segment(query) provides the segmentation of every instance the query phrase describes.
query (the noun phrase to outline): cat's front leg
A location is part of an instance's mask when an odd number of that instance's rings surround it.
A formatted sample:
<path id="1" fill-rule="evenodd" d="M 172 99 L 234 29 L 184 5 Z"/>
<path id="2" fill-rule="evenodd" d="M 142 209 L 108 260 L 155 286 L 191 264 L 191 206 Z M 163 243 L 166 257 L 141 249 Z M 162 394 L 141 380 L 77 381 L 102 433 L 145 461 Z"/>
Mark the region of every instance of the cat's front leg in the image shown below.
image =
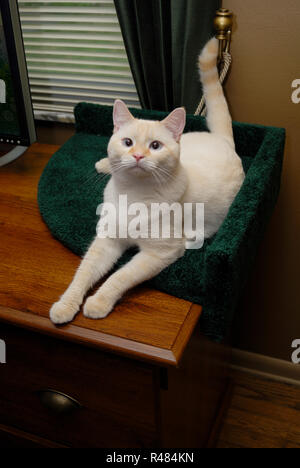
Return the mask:
<path id="1" fill-rule="evenodd" d="M 109 277 L 99 289 L 96 294 L 88 298 L 84 306 L 83 312 L 86 317 L 97 319 L 106 317 L 111 311 L 116 303 L 123 295 L 126 291 L 139 284 L 154 277 L 162 271 L 162 270 L 182 256 L 184 252 L 184 248 L 182 245 L 162 254 L 158 251 L 141 251 L 137 254 L 125 265 Z"/>
<path id="2" fill-rule="evenodd" d="M 71 284 L 61 297 L 60 300 L 53 305 L 50 310 L 50 318 L 53 323 L 60 324 L 70 322 L 75 316 L 79 310 L 85 295 L 88 290 L 111 269 L 114 264 L 122 254 L 126 246 L 116 239 L 103 238 L 95 238 L 80 265 Z"/>

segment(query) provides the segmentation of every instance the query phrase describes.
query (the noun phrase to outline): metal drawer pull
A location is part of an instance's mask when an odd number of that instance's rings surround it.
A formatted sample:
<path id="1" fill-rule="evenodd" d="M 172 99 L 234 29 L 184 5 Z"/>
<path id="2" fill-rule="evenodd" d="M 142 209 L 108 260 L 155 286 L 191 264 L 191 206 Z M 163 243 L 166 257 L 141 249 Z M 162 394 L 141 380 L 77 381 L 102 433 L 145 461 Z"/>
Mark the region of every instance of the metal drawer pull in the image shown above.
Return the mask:
<path id="1" fill-rule="evenodd" d="M 76 409 L 80 409 L 82 406 L 78 401 L 71 397 L 61 392 L 51 389 L 46 389 L 38 391 L 41 401 L 44 406 L 48 408 L 57 413 L 67 413 L 72 411 Z"/>

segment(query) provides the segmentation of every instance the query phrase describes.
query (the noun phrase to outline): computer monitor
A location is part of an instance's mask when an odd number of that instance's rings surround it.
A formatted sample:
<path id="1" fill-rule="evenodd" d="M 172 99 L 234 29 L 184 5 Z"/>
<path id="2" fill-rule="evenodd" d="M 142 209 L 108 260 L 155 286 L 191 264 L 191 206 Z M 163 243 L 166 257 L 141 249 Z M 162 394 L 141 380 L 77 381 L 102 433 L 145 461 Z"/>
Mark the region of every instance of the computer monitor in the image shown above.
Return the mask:
<path id="1" fill-rule="evenodd" d="M 6 144 L 11 151 L 4 155 L 0 156 L 0 166 L 6 164 L 22 154 L 26 148 L 36 140 L 36 136 L 28 76 L 18 9 L 17 0 L 1 0 L 0 3 L 0 144 Z"/>

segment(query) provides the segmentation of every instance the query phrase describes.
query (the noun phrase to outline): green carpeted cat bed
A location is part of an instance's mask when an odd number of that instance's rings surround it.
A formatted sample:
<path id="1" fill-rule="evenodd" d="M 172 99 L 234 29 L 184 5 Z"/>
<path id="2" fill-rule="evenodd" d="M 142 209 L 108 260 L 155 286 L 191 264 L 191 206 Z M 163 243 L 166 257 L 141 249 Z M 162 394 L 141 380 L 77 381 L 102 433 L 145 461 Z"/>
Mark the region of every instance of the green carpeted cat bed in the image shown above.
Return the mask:
<path id="1" fill-rule="evenodd" d="M 234 123 L 234 132 L 237 150 L 242 159 L 247 176 L 243 185 L 218 233 L 206 242 L 201 250 L 187 250 L 183 257 L 163 271 L 150 282 L 153 287 L 170 294 L 203 305 L 203 310 L 201 327 L 204 333 L 215 340 L 222 340 L 231 322 L 237 306 L 258 246 L 274 207 L 279 192 L 285 136 L 284 129 L 254 125 Z M 52 233 L 56 238 L 78 255 L 83 255 L 94 237 L 97 221 L 96 208 L 102 201 L 103 191 L 109 176 L 100 177 L 96 172 L 94 166 L 96 161 L 105 156 L 108 141 L 112 133 L 112 107 L 81 103 L 75 107 L 76 134 L 54 154 L 41 176 L 38 193 L 38 200 L 41 214 Z M 206 130 L 204 118 L 188 115 L 185 131 L 197 131 Z M 161 120 L 166 114 L 161 112 L 142 110 L 132 110 L 133 114 L 138 118 Z M 133 253 L 127 252 L 120 261 L 119 265 L 127 261 Z"/>

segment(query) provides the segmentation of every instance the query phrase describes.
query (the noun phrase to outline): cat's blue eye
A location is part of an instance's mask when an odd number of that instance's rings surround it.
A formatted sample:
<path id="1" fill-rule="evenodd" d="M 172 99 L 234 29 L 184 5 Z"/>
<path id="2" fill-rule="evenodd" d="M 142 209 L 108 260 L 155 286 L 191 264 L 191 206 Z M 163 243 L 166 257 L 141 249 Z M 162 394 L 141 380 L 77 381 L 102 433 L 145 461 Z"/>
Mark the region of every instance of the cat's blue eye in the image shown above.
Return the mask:
<path id="1" fill-rule="evenodd" d="M 153 141 L 150 145 L 150 149 L 157 150 L 161 149 L 163 145 L 162 144 L 161 142 L 157 141 Z"/>
<path id="2" fill-rule="evenodd" d="M 133 146 L 133 141 L 129 138 L 124 138 L 122 141 L 125 146 L 129 147 Z"/>

